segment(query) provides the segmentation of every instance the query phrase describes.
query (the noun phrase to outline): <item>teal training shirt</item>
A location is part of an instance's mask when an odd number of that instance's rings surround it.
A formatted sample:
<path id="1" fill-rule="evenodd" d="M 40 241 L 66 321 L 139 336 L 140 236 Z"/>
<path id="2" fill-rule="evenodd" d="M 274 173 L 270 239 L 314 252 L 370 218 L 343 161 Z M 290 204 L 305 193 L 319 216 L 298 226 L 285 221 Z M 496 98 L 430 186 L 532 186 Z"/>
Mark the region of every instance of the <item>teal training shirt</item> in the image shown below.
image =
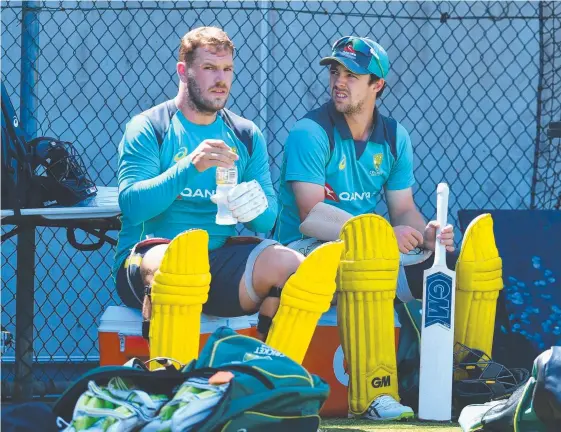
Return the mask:
<path id="1" fill-rule="evenodd" d="M 185 230 L 196 228 L 207 230 L 209 237 L 209 250 L 223 246 L 227 238 L 236 234 L 235 226 L 222 226 L 215 223 L 217 206 L 209 199 L 216 189 L 216 168 L 211 168 L 201 173 L 189 163 L 187 156 L 205 139 L 220 139 L 237 152 L 239 159 L 236 163 L 238 170 L 238 182 L 247 182 L 255 179 L 260 183 L 267 197 L 269 207 L 264 213 L 245 225 L 249 230 L 265 233 L 273 227 L 277 214 L 278 204 L 271 180 L 266 143 L 260 130 L 251 122 L 246 122 L 252 129 L 253 143 L 251 157 L 247 148 L 219 115 L 211 125 L 200 125 L 190 122 L 178 109 L 171 119 L 170 125 L 160 148 L 151 123 L 145 115 L 137 115 L 128 123 L 118 149 L 118 170 L 119 204 L 122 212 L 121 225 L 113 270 L 114 276 L 134 245 L 148 237 L 161 237 L 171 239 Z"/>
<path id="2" fill-rule="evenodd" d="M 275 232 L 275 239 L 285 245 L 291 242 L 305 237 L 299 231 L 300 220 L 295 199 L 290 182 L 306 182 L 324 186 L 325 190 L 324 202 L 356 215 L 374 212 L 382 189 L 395 190 L 407 189 L 414 184 L 412 147 L 409 135 L 403 126 L 395 121 L 395 149 L 392 148 L 387 118 L 383 118 L 377 108 L 374 113 L 375 121 L 372 132 L 367 142 L 354 140 L 343 115 L 334 109 L 331 102 L 327 104 L 297 122 L 289 134 L 285 144 L 279 197 L 280 209 Z M 325 128 L 312 118 L 319 119 L 318 115 L 331 118 L 326 124 L 332 124 L 334 147 L 331 151 L 328 134 Z"/>

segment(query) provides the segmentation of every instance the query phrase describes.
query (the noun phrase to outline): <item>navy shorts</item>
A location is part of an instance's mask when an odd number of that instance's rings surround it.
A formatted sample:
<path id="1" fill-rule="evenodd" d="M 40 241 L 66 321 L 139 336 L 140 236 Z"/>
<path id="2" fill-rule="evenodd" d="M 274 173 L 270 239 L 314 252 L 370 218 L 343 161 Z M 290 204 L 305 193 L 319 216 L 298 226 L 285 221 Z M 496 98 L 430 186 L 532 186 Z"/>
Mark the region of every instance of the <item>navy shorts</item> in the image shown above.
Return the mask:
<path id="1" fill-rule="evenodd" d="M 253 288 L 253 282 L 252 278 L 255 262 L 260 253 L 267 247 L 278 243 L 272 240 L 263 240 L 258 243 L 228 244 L 209 252 L 209 257 L 211 280 L 208 300 L 203 307 L 203 312 L 207 314 L 222 317 L 235 317 L 254 313 L 255 311 L 244 311 L 241 307 L 239 297 L 239 285 L 242 277 L 245 277 L 245 282 L 248 295 L 256 303 L 260 301 Z M 117 293 L 125 305 L 132 308 L 141 309 L 144 292 L 144 285 L 141 277 L 139 265 L 132 266 L 128 269 L 127 259 L 118 270 L 116 281 Z M 136 247 L 135 253 L 141 257 L 156 244 Z"/>

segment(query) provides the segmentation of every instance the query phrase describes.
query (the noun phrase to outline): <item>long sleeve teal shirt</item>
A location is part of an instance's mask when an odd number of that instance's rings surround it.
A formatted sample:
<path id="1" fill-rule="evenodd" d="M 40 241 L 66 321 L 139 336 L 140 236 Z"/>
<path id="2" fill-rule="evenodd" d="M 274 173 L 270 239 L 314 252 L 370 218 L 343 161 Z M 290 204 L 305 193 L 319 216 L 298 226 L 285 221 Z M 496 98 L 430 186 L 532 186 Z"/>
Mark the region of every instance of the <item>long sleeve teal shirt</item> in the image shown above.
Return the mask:
<path id="1" fill-rule="evenodd" d="M 236 234 L 235 226 L 222 226 L 215 223 L 217 207 L 210 199 L 216 189 L 216 168 L 211 168 L 201 173 L 191 164 L 187 157 L 204 139 L 220 139 L 237 152 L 239 159 L 236 163 L 240 183 L 255 180 L 260 183 L 268 199 L 268 209 L 255 219 L 244 225 L 249 229 L 256 232 L 265 233 L 272 229 L 277 215 L 278 206 L 270 175 L 266 143 L 260 130 L 253 124 L 253 143 L 251 156 L 245 146 L 219 115 L 211 125 L 200 125 L 189 122 L 179 110 L 171 119 L 170 127 L 159 147 L 152 125 L 145 115 L 137 115 L 128 123 L 118 150 L 118 171 L 119 203 L 122 213 L 122 227 L 119 235 L 114 268 L 114 275 L 135 244 L 149 237 L 161 237 L 171 239 L 185 230 L 196 228 L 207 230 L 209 237 L 209 250 L 223 246 L 227 238 Z"/>

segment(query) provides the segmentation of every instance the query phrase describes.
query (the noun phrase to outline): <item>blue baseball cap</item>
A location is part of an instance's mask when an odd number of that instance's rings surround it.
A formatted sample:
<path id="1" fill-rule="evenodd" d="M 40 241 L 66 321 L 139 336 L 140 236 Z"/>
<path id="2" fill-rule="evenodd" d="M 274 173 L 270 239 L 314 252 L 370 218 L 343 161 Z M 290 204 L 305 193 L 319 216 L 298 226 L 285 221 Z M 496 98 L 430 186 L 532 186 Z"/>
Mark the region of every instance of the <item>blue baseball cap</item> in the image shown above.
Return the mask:
<path id="1" fill-rule="evenodd" d="M 336 41 L 332 47 L 332 52 L 331 56 L 325 57 L 320 60 L 320 65 L 326 65 L 335 62 L 339 63 L 354 73 L 363 75 L 368 74 L 373 74 L 380 78 L 385 78 L 389 71 L 389 58 L 384 48 L 377 43 L 367 38 L 350 36 L 346 36 Z"/>

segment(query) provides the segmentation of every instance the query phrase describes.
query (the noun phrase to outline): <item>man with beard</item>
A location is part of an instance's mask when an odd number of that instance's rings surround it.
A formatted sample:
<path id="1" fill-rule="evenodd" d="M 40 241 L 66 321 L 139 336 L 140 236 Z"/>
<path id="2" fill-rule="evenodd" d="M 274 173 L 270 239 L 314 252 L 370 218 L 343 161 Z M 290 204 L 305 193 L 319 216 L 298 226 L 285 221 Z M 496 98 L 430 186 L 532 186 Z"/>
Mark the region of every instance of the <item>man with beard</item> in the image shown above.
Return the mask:
<path id="1" fill-rule="evenodd" d="M 415 183 L 411 140 L 405 128 L 395 120 L 380 113 L 375 103 L 384 91 L 389 70 L 389 58 L 383 47 L 368 38 L 347 36 L 335 41 L 331 55 L 322 59 L 319 64 L 329 66 L 331 100 L 296 123 L 286 140 L 280 187 L 280 210 L 275 230 L 275 240 L 306 255 L 325 241 L 340 239 L 346 243 L 338 274 L 337 309 L 340 336 L 349 374 L 349 410 L 351 415 L 377 420 L 405 419 L 413 416 L 412 409 L 399 403 L 394 334 L 394 299 L 396 295 L 403 301 L 422 298 L 424 270 L 431 267 L 434 259 L 432 255 L 437 241 L 446 247 L 449 269 L 456 265 L 457 279 L 455 334 L 457 341 L 491 354 L 497 294 L 502 287 L 500 259 L 495 245 L 490 214 L 480 217 L 466 231 L 459 256 L 454 253 L 453 229 L 451 225 L 442 228 L 437 239 L 438 222 L 432 221 L 427 224 L 414 203 L 412 187 Z M 391 226 L 383 217 L 373 214 L 382 190 L 385 194 Z"/>
<path id="2" fill-rule="evenodd" d="M 302 255 L 271 240 L 235 237 L 235 225 L 218 225 L 215 221 L 217 210 L 214 198 L 217 167 L 237 167 L 239 183 L 228 193 L 227 204 L 234 217 L 252 231 L 265 233 L 273 227 L 277 214 L 277 203 L 271 180 L 266 145 L 262 134 L 255 124 L 225 109 L 233 79 L 233 43 L 222 29 L 203 27 L 191 31 L 182 38 L 176 70 L 180 82 L 177 97 L 136 116 L 129 122 L 119 147 L 118 178 L 122 223 L 113 272 L 119 297 L 129 307 L 142 308 L 145 320 L 149 320 L 150 355 L 171 357 L 185 364 L 198 355 L 201 310 L 209 314 L 224 317 L 240 316 L 260 312 L 258 330 L 262 339 L 271 346 L 298 361 L 302 360 L 319 317 L 329 306 L 329 299 L 335 291 L 335 277 L 342 246 L 341 242 L 332 242 L 316 254 L 305 259 Z M 283 331 L 292 332 L 292 318 L 300 315 L 299 323 L 303 328 L 302 337 L 282 338 Z M 326 270 L 320 274 L 314 270 L 320 260 Z"/>

